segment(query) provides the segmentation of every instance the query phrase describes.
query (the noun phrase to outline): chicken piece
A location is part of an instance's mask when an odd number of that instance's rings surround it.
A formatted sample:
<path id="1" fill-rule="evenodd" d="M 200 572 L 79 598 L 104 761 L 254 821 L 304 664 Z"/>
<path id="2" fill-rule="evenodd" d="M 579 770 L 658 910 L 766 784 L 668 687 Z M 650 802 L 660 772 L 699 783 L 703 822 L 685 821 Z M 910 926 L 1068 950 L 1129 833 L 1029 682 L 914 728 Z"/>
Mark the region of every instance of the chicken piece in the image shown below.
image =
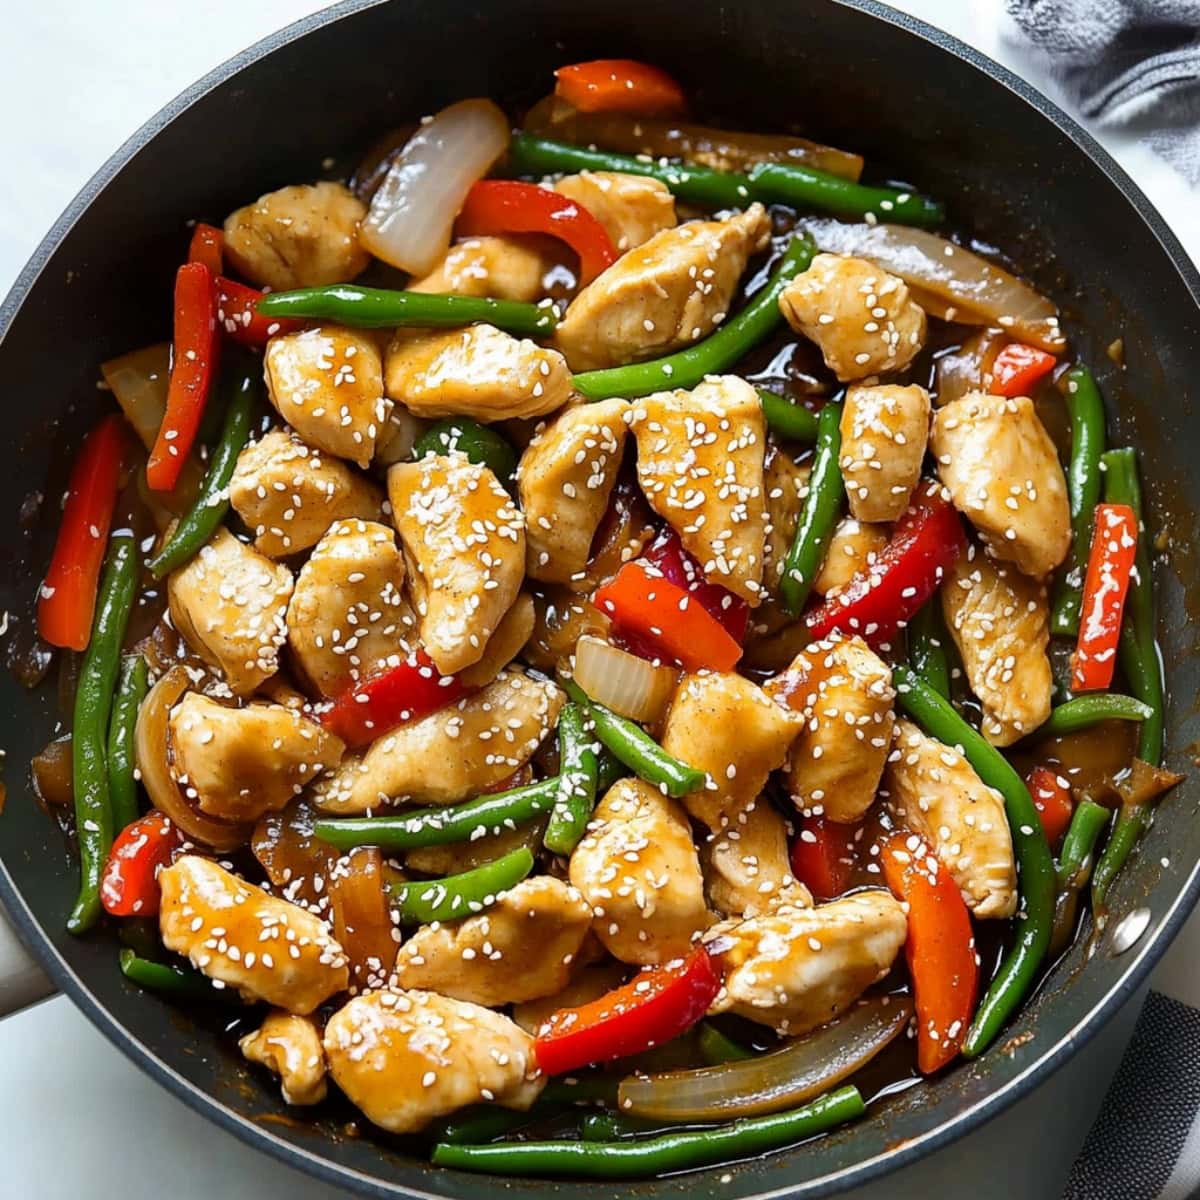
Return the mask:
<path id="1" fill-rule="evenodd" d="M 309 1106 L 321 1103 L 327 1095 L 325 1060 L 321 1034 L 311 1018 L 274 1010 L 268 1015 L 259 1029 L 242 1037 L 238 1043 L 243 1056 L 249 1061 L 265 1066 L 280 1078 L 283 1100 L 291 1106 Z"/>
<path id="2" fill-rule="evenodd" d="M 340 762 L 344 748 L 341 740 L 302 714 L 279 704 L 253 703 L 241 708 L 227 707 L 189 690 L 170 712 L 168 722 L 173 776 L 202 813 L 235 823 L 252 822 L 264 814 L 282 809 L 310 783 Z"/>
<path id="3" fill-rule="evenodd" d="M 620 961 L 640 965 L 663 963 L 688 951 L 696 935 L 710 924 L 699 862 L 687 818 L 680 805 L 637 777 L 617 781 L 598 803 L 587 831 L 569 861 L 569 878 L 594 913 L 593 930 L 608 951 Z"/>
<path id="4" fill-rule="evenodd" d="M 544 1086 L 545 1078 L 537 1077 L 532 1038 L 505 1016 L 482 1007 L 429 992 L 380 990 L 356 996 L 331 1017 L 325 1028 L 324 1046 L 331 1076 L 348 1098 L 376 1125 L 392 1133 L 413 1133 L 435 1119 L 482 1100 L 523 1111 L 529 1108 Z"/>
<path id="5" fill-rule="evenodd" d="M 342 183 L 325 181 L 310 185 L 292 185 L 267 194 L 230 214 L 224 222 L 224 255 L 237 273 L 256 285 L 282 290 L 347 282 L 360 274 L 370 262 L 370 255 L 358 244 L 358 225 L 367 212 L 365 205 Z"/>
<path id="6" fill-rule="evenodd" d="M 831 535 L 821 569 L 813 584 L 813 591 L 825 598 L 834 595 L 847 585 L 857 574 L 864 572 L 874 563 L 890 539 L 887 526 L 860 522 L 850 516 L 839 521 Z"/>
<path id="7" fill-rule="evenodd" d="M 541 876 L 523 881 L 504 894 L 486 911 L 462 920 L 421 927 L 400 949 L 395 964 L 395 983 L 404 989 L 419 988 L 489 1007 L 522 1002 L 554 994 L 567 984 L 571 966 L 591 926 L 592 912 L 575 889 L 552 877 Z"/>
<path id="8" fill-rule="evenodd" d="M 409 569 L 409 585 L 419 617 L 421 643 L 441 673 L 452 675 L 480 660 L 488 642 L 516 598 L 524 576 L 526 556 L 525 518 L 488 466 L 472 463 L 463 453 L 447 455 L 428 455 L 417 462 L 396 464 L 388 471 L 388 488 L 395 522 Z"/>
<path id="9" fill-rule="evenodd" d="M 852 516 L 863 522 L 888 522 L 896 520 L 908 507 L 911 494 L 919 480 L 929 432 L 931 406 L 928 391 L 917 385 L 855 385 L 847 389 L 840 425 L 841 441 L 840 464 Z"/>
<path id="10" fill-rule="evenodd" d="M 364 468 L 369 465 L 392 408 L 392 402 L 384 395 L 381 357 L 376 342 L 366 333 L 328 324 L 270 339 L 265 354 L 265 374 L 270 401 L 282 418 L 314 447 Z"/>
<path id="11" fill-rule="evenodd" d="M 244 544 L 222 526 L 192 560 L 169 575 L 167 589 L 171 621 L 192 650 L 204 661 L 220 669 L 234 695 L 247 695 L 278 670 L 278 652 L 286 638 L 286 614 L 293 587 L 291 572 Z"/>
<path id="12" fill-rule="evenodd" d="M 891 746 L 895 696 L 890 669 L 858 636 L 816 643 L 800 653 L 785 672 L 765 684 L 767 693 L 802 718 L 802 731 L 793 744 L 788 765 L 788 789 L 793 802 L 802 811 L 820 814 L 833 821 L 847 823 L 859 820 L 873 802 Z"/>
<path id="13" fill-rule="evenodd" d="M 1035 578 L 1045 577 L 1064 560 L 1071 542 L 1070 514 L 1065 477 L 1053 442 L 1038 418 L 1032 401 L 1026 397 L 1008 398 L 972 393 L 939 409 L 934 418 L 930 446 L 937 462 L 937 471 L 956 508 L 969 519 L 992 554 L 1000 560 L 1013 562 L 1024 573 Z"/>
<path id="14" fill-rule="evenodd" d="M 972 549 L 949 570 L 941 589 L 942 606 L 948 628 L 958 648 L 969 684 L 982 704 L 981 732 L 995 746 L 1008 746 L 1038 728 L 1050 715 L 1053 680 L 1049 656 L 1049 604 L 1045 585 Z"/>
<path id="15" fill-rule="evenodd" d="M 620 258 L 575 296 L 554 335 L 572 370 L 578 372 L 663 356 L 710 335 L 725 319 L 749 257 L 768 246 L 771 222 L 763 206 L 755 202 L 745 211 L 717 221 L 696 221 L 662 230 Z"/>
<path id="16" fill-rule="evenodd" d="M 502 619 L 487 643 L 482 657 L 460 673 L 461 681 L 469 688 L 480 688 L 492 682 L 519 654 L 533 632 L 536 618 L 534 601 L 531 595 L 522 591 Z"/>
<path id="17" fill-rule="evenodd" d="M 606 638 L 612 622 L 583 596 L 577 595 L 561 587 L 554 586 L 534 592 L 535 624 L 529 640 L 523 650 L 523 658 L 529 665 L 551 675 L 562 665 L 569 663 L 579 639 L 589 634 Z"/>
<path id="18" fill-rule="evenodd" d="M 809 268 L 786 284 L 779 301 L 780 310 L 791 327 L 817 344 L 828 366 L 842 383 L 905 368 L 922 349 L 927 325 L 925 312 L 910 296 L 906 283 L 864 259 L 821 253 L 814 257 Z"/>
<path id="19" fill-rule="evenodd" d="M 263 1002 L 303 1016 L 349 985 L 347 957 L 322 920 L 297 905 L 271 895 L 241 879 L 212 860 L 189 853 L 162 870 L 158 877 L 161 893 L 159 927 L 165 948 L 188 957 L 195 968 L 219 984 L 233 988 L 248 1002 Z"/>
<path id="20" fill-rule="evenodd" d="M 896 723 L 893 745 L 883 783 L 888 808 L 899 825 L 921 836 L 954 879 L 967 906 L 977 918 L 1012 917 L 1017 905 L 1016 870 L 1010 831 L 1000 793 L 984 784 L 963 755 L 956 749 L 927 736 L 912 723 L 902 719 Z"/>
<path id="21" fill-rule="evenodd" d="M 580 174 L 564 176 L 553 185 L 553 191 L 577 202 L 604 227 L 618 253 L 623 254 L 643 244 L 657 233 L 676 226 L 675 198 L 664 183 L 647 177 L 607 171 L 586 171 Z"/>
<path id="22" fill-rule="evenodd" d="M 404 661 L 416 639 L 416 620 L 403 591 L 405 568 L 391 528 L 371 521 L 352 519 L 333 523 L 318 543 L 298 575 L 288 609 L 288 645 L 305 679 L 323 696 L 331 698 L 368 675 Z"/>
<path id="23" fill-rule="evenodd" d="M 556 993 L 514 1006 L 511 1017 L 522 1029 L 535 1036 L 551 1015 L 563 1009 L 582 1006 L 620 987 L 629 972 L 624 964 L 609 961 L 603 964 L 584 966 L 573 971 L 566 986 Z"/>
<path id="24" fill-rule="evenodd" d="M 740 816 L 758 798 L 771 772 L 782 765 L 802 725 L 800 717 L 779 705 L 752 682 L 734 673 L 707 672 L 683 675 L 666 716 L 661 744 L 666 752 L 709 774 L 708 785 L 682 799 L 690 815 L 714 830 L 734 825 Z"/>
<path id="25" fill-rule="evenodd" d="M 487 791 L 508 778 L 528 760 L 556 724 L 565 696 L 551 681 L 537 680 L 516 670 L 503 672 L 490 686 L 424 718 L 399 727 L 375 740 L 362 756 L 347 756 L 335 773 L 319 781 L 313 795 L 315 805 L 324 812 L 339 815 L 361 814 L 384 805 L 405 802 L 424 805 L 449 805 Z"/>
<path id="26" fill-rule="evenodd" d="M 571 375 L 561 354 L 527 339 L 519 339 L 488 324 L 477 324 L 453 331 L 398 329 L 386 350 L 385 383 L 387 395 L 419 418 L 466 416 L 485 423 L 544 416 L 565 405 L 571 393 Z"/>
<path id="27" fill-rule="evenodd" d="M 787 830 L 784 819 L 765 797 L 760 797 L 741 812 L 727 827 L 711 835 L 701 847 L 700 854 L 709 899 L 714 909 L 727 916 L 742 916 L 766 910 L 775 902 L 783 889 L 798 886 L 792 877 L 788 853 Z"/>
<path id="28" fill-rule="evenodd" d="M 724 984 L 709 1012 L 731 1012 L 790 1037 L 803 1035 L 846 1011 L 865 990 L 886 976 L 906 940 L 907 922 L 904 908 L 886 891 L 869 889 L 814 907 L 786 904 L 742 921 L 721 926 L 705 940 L 718 953 L 725 971 Z"/>
<path id="29" fill-rule="evenodd" d="M 636 401 L 633 406 L 632 425 L 637 441 L 639 483 L 650 505 L 678 532 L 684 546 L 700 563 L 706 580 L 720 584 L 755 606 L 762 600 L 767 520 L 764 465 L 766 438 L 761 402 L 752 386 L 734 375 L 707 378 L 692 391 L 661 392 Z"/>
<path id="30" fill-rule="evenodd" d="M 520 500 L 526 523 L 528 575 L 540 581 L 566 583 L 586 569 L 596 531 L 604 515 L 622 461 L 631 405 L 616 398 L 566 409 L 532 440 L 521 457 L 517 475 Z"/>
<path id="31" fill-rule="evenodd" d="M 383 497 L 380 489 L 336 458 L 324 456 L 291 431 L 275 428 L 242 450 L 229 486 L 229 499 L 234 510 L 255 535 L 255 549 L 270 558 L 281 558 L 308 549 L 320 540 L 333 522 L 356 518 L 373 521 L 381 518 Z"/>
<path id="32" fill-rule="evenodd" d="M 450 247 L 442 261 L 427 275 L 408 284 L 406 290 L 427 293 L 445 293 L 478 297 L 487 297 L 531 303 L 545 295 L 548 289 L 546 277 L 556 266 L 556 248 L 560 245 L 555 240 L 536 236 L 471 237 Z"/>

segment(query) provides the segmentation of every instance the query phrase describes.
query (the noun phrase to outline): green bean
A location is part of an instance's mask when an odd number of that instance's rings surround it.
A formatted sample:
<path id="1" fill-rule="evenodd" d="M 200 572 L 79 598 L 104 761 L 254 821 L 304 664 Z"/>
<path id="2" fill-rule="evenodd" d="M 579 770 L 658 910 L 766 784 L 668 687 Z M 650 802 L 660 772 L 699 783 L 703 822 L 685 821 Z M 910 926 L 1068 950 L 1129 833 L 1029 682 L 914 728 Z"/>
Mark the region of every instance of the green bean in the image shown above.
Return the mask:
<path id="1" fill-rule="evenodd" d="M 440 1144 L 433 1149 L 432 1160 L 435 1165 L 521 1176 L 579 1177 L 588 1179 L 635 1178 L 698 1167 L 725 1160 L 755 1156 L 814 1135 L 861 1116 L 867 1109 L 857 1088 L 846 1085 L 800 1108 L 767 1116 L 743 1119 L 721 1126 L 674 1132 L 643 1140 L 608 1142 L 560 1141 L 506 1143 L 479 1146 Z"/>
<path id="2" fill-rule="evenodd" d="M 125 947 L 119 951 L 119 963 L 122 974 L 136 984 L 146 989 L 188 998 L 212 998 L 217 991 L 204 976 L 189 968 L 150 961 L 137 955 L 133 948 Z"/>
<path id="3" fill-rule="evenodd" d="M 413 458 L 420 459 L 430 454 L 445 454 L 459 450 L 473 463 L 487 466 L 502 484 L 507 485 L 514 475 L 517 467 L 517 456 L 511 444 L 495 430 L 468 418 L 458 417 L 438 422 L 427 430 L 414 444 Z"/>
<path id="4" fill-rule="evenodd" d="M 585 1142 L 611 1142 L 626 1139 L 649 1132 L 662 1132 L 664 1123 L 653 1119 L 604 1111 L 598 1111 L 583 1115 L 579 1123 L 580 1138 Z"/>
<path id="5" fill-rule="evenodd" d="M 914 614 L 907 627 L 908 654 L 912 670 L 922 678 L 943 698 L 951 699 L 951 676 L 948 649 L 949 636 L 942 614 L 940 596 L 936 594 Z"/>
<path id="6" fill-rule="evenodd" d="M 709 1021 L 703 1021 L 699 1028 L 699 1046 L 705 1063 L 712 1066 L 729 1062 L 745 1060 L 756 1057 L 755 1052 L 740 1045 Z"/>
<path id="7" fill-rule="evenodd" d="M 513 887 L 530 874 L 534 864 L 533 854 L 526 848 L 522 847 L 472 870 L 430 881 L 394 883 L 388 888 L 402 923 L 419 924 L 456 919 L 475 914 L 493 904 L 499 895 Z"/>
<path id="8" fill-rule="evenodd" d="M 124 529 L 111 536 L 99 588 L 90 640 L 83 660 L 75 698 L 72 731 L 73 788 L 77 833 L 81 864 L 80 890 L 67 922 L 68 932 L 82 934 L 93 926 L 101 913 L 99 884 L 114 834 L 107 756 L 109 721 L 120 663 L 121 647 L 136 591 L 139 573 L 136 543 L 132 533 Z"/>
<path id="9" fill-rule="evenodd" d="M 1101 495 L 1102 474 L 1100 465 L 1105 443 L 1105 419 L 1103 402 L 1093 376 L 1086 366 L 1079 365 L 1067 372 L 1064 378 L 1063 394 L 1070 415 L 1072 431 L 1072 450 L 1067 478 L 1072 528 L 1072 540 L 1067 569 L 1059 579 L 1051 611 L 1051 631 L 1054 635 L 1075 637 L 1078 633 L 1084 577 L 1090 550 L 1094 512 Z"/>
<path id="10" fill-rule="evenodd" d="M 476 1144 L 485 1143 L 528 1125 L 543 1114 L 532 1111 L 523 1112 L 499 1107 L 493 1104 L 475 1104 L 454 1113 L 431 1126 L 425 1133 L 436 1143 L 459 1143 Z"/>
<path id="11" fill-rule="evenodd" d="M 590 711 L 597 738 L 623 763 L 643 780 L 656 786 L 676 799 L 704 787 L 708 778 L 706 773 L 671 756 L 634 722 L 615 713 L 590 699 L 573 681 L 564 679 L 560 683 L 571 697 Z"/>
<path id="12" fill-rule="evenodd" d="M 1054 865 L 1040 820 L 1027 787 L 1010 763 L 957 713 L 929 684 L 900 664 L 892 670 L 899 705 L 931 736 L 949 746 L 959 746 L 983 783 L 1002 793 L 1019 871 L 1020 903 L 1015 944 L 1008 950 L 977 1011 L 963 1047 L 963 1055 L 974 1058 L 985 1049 L 1028 994 L 1046 953 L 1052 932 L 1055 891 Z"/>
<path id="13" fill-rule="evenodd" d="M 1099 860 L 1093 872 L 1092 885 L 1093 908 L 1098 912 L 1103 910 L 1108 891 L 1127 861 L 1134 848 L 1151 823 L 1152 808 L 1148 803 L 1123 805 Z"/>
<path id="14" fill-rule="evenodd" d="M 823 407 L 818 417 L 818 430 L 814 459 L 804 506 L 793 539 L 782 568 L 779 589 L 783 609 L 789 616 L 798 617 L 824 561 L 829 540 L 842 508 L 845 492 L 839 460 L 841 440 L 839 427 L 842 405 L 830 402 Z"/>
<path id="15" fill-rule="evenodd" d="M 757 392 L 761 401 L 765 421 L 769 429 L 779 437 L 784 439 L 808 443 L 815 441 L 818 430 L 818 416 L 807 408 L 760 387 Z"/>
<path id="16" fill-rule="evenodd" d="M 607 747 L 601 744 L 597 757 L 598 764 L 596 797 L 602 797 L 616 781 L 629 775 L 629 770 Z"/>
<path id="17" fill-rule="evenodd" d="M 1106 720 L 1146 721 L 1154 714 L 1152 708 L 1140 700 L 1130 696 L 1108 693 L 1097 693 L 1079 696 L 1054 708 L 1049 719 L 1034 733 L 1036 737 L 1059 736 L 1080 731 Z"/>
<path id="18" fill-rule="evenodd" d="M 179 521 L 165 544 L 148 565 L 155 578 L 161 578 L 190 560 L 210 539 L 230 508 L 228 490 L 240 453 L 248 441 L 262 386 L 261 365 L 255 360 L 254 365 L 238 369 L 233 384 L 233 393 L 226 412 L 222 431 L 206 472 L 198 495 L 190 510 Z"/>
<path id="19" fill-rule="evenodd" d="M 785 203 L 797 208 L 831 212 L 848 216 L 874 216 L 889 223 L 922 226 L 936 226 L 945 220 L 945 210 L 941 203 L 907 190 L 862 185 L 795 163 L 774 163 L 762 162 L 753 167 L 749 174 L 751 189 L 755 198 L 765 202 Z"/>
<path id="20" fill-rule="evenodd" d="M 1108 824 L 1111 815 L 1109 810 L 1085 797 L 1076 807 L 1062 845 L 1057 870 L 1058 888 L 1063 889 L 1071 885 L 1091 857 L 1098 839 Z"/>
<path id="21" fill-rule="evenodd" d="M 617 1104 L 621 1075 L 592 1071 L 575 1075 L 555 1077 L 549 1080 L 539 1098 L 539 1102 L 558 1107 L 584 1102 L 606 1104 L 613 1107 Z"/>
<path id="22" fill-rule="evenodd" d="M 750 299 L 743 309 L 707 338 L 669 356 L 647 362 L 586 372 L 573 376 L 573 387 L 589 400 L 597 400 L 612 397 L 638 397 L 668 389 L 691 389 L 707 376 L 727 370 L 755 345 L 764 340 L 782 320 L 778 303 L 780 294 L 790 280 L 807 269 L 816 251 L 815 244 L 807 233 L 793 236 L 766 284 Z"/>
<path id="23" fill-rule="evenodd" d="M 110 719 L 107 749 L 107 766 L 114 835 L 136 820 L 139 814 L 134 741 L 138 711 L 148 689 L 148 669 L 145 659 L 140 655 L 122 656 L 120 676 Z"/>
<path id="24" fill-rule="evenodd" d="M 561 712 L 558 725 L 559 745 L 559 774 L 555 803 L 543 840 L 544 847 L 556 854 L 569 855 L 582 837 L 596 801 L 598 766 L 592 735 L 586 727 L 589 723 L 585 709 L 577 703 L 569 703 Z"/>
<path id="25" fill-rule="evenodd" d="M 257 312 L 266 317 L 328 320 L 358 328 L 383 328 L 399 326 L 437 327 L 459 327 L 478 322 L 485 322 L 514 334 L 526 336 L 550 336 L 558 322 L 557 312 L 550 303 L 533 304 L 501 299 L 371 288 L 343 283 L 267 294 L 257 303 Z"/>

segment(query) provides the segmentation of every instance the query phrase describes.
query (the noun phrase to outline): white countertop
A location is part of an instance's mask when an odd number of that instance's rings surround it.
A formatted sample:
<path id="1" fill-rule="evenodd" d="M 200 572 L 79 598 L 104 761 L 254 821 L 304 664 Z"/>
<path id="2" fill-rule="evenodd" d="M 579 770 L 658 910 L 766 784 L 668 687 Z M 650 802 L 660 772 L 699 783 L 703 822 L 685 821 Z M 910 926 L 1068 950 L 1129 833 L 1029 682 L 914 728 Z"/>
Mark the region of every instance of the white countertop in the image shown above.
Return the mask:
<path id="1" fill-rule="evenodd" d="M 90 175 L 131 132 L 182 89 L 226 58 L 275 29 L 324 6 L 308 0 L 146 0 L 38 0 L 4 5 L 5 64 L 0 80 L 0 295 L 7 289 L 43 234 Z M 144 1076 L 108 1045 L 61 996 L 0 1022 L 0 1193 L 30 1200 L 77 1200 L 120 1195 L 123 1200 L 159 1200 L 166 1186 L 179 1199 L 314 1200 L 334 1193 L 227 1138 Z M 1021 1186 L 1007 1163 L 1005 1192 L 1035 1200 L 1053 1200 L 1132 1028 L 1128 1013 L 1034 1098 L 989 1128 L 990 1144 L 1030 1143 L 1044 1187 Z M 1101 139 L 1146 191 L 1196 259 L 1200 262 L 1200 204 L 1181 178 L 1129 138 L 1106 136 Z M 893 6 L 938 25 L 1020 72 L 1000 40 L 1002 0 L 899 0 Z M 1153 987 L 1195 1004 L 1200 997 L 1200 914 L 1193 917 L 1154 977 Z M 872 1193 L 900 1199 L 950 1184 L 966 1161 L 978 1169 L 986 1143 L 971 1141 Z M 15 948 L 0 925 L 0 981 L 19 969 Z M 970 1191 L 979 1198 L 986 1173 L 975 1169 Z"/>

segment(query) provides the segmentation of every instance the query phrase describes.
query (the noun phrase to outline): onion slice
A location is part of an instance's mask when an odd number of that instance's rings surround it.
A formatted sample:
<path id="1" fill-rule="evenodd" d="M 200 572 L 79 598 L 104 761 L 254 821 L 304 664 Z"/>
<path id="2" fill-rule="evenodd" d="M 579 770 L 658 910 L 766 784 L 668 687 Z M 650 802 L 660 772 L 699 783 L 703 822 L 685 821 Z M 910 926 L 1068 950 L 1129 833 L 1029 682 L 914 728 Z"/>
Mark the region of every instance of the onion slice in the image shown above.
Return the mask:
<path id="1" fill-rule="evenodd" d="M 177 665 L 167 672 L 148 693 L 139 711 L 135 735 L 135 755 L 142 782 L 154 807 L 167 816 L 190 838 L 219 852 L 229 852 L 249 842 L 253 826 L 220 821 L 200 814 L 187 803 L 170 771 L 168 761 L 168 719 L 170 711 L 189 686 L 187 670 Z"/>
<path id="2" fill-rule="evenodd" d="M 944 320 L 973 325 L 998 326 L 1015 338 L 1057 355 L 1067 346 L 1054 303 L 999 266 L 937 235 L 907 226 L 855 224 L 815 218 L 797 223 L 811 234 L 821 251 L 858 256 L 905 280 L 916 301 L 931 314 Z"/>
<path id="3" fill-rule="evenodd" d="M 449 247 L 453 223 L 472 184 L 484 176 L 508 146 L 510 131 L 507 116 L 490 100 L 478 98 L 460 101 L 440 111 L 432 120 L 421 126 L 395 158 L 373 196 L 370 209 L 359 230 L 359 241 L 368 251 L 389 264 L 417 276 L 430 272 Z"/>
<path id="4" fill-rule="evenodd" d="M 770 1113 L 792 1108 L 830 1089 L 863 1067 L 906 1028 L 914 1013 L 911 997 L 882 995 L 868 998 L 834 1021 L 774 1052 L 711 1067 L 624 1078 L 619 1087 L 618 1110 L 623 1114 L 644 1116 L 667 1121 L 721 1121 Z"/>
<path id="5" fill-rule="evenodd" d="M 958 400 L 970 392 L 989 391 L 992 380 L 992 366 L 999 351 L 1008 341 L 1007 335 L 997 328 L 988 327 L 971 334 L 959 348 L 940 355 L 936 363 L 936 405 L 941 407 Z"/>
<path id="6" fill-rule="evenodd" d="M 625 651 L 598 637 L 586 635 L 578 640 L 575 651 L 574 679 L 581 689 L 592 699 L 622 716 L 641 722 L 654 722 L 663 714 L 678 678 L 678 669 L 664 665 L 654 665 L 645 659 Z"/>

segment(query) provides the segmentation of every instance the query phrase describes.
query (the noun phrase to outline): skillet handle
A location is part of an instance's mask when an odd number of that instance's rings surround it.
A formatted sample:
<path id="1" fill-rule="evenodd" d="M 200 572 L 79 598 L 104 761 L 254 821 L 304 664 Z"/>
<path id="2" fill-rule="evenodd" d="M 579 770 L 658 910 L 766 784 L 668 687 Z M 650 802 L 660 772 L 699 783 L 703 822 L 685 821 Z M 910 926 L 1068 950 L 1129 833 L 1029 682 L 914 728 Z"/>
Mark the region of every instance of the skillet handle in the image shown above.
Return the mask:
<path id="1" fill-rule="evenodd" d="M 56 990 L 54 985 L 29 955 L 0 909 L 0 1018 L 54 994 Z"/>

